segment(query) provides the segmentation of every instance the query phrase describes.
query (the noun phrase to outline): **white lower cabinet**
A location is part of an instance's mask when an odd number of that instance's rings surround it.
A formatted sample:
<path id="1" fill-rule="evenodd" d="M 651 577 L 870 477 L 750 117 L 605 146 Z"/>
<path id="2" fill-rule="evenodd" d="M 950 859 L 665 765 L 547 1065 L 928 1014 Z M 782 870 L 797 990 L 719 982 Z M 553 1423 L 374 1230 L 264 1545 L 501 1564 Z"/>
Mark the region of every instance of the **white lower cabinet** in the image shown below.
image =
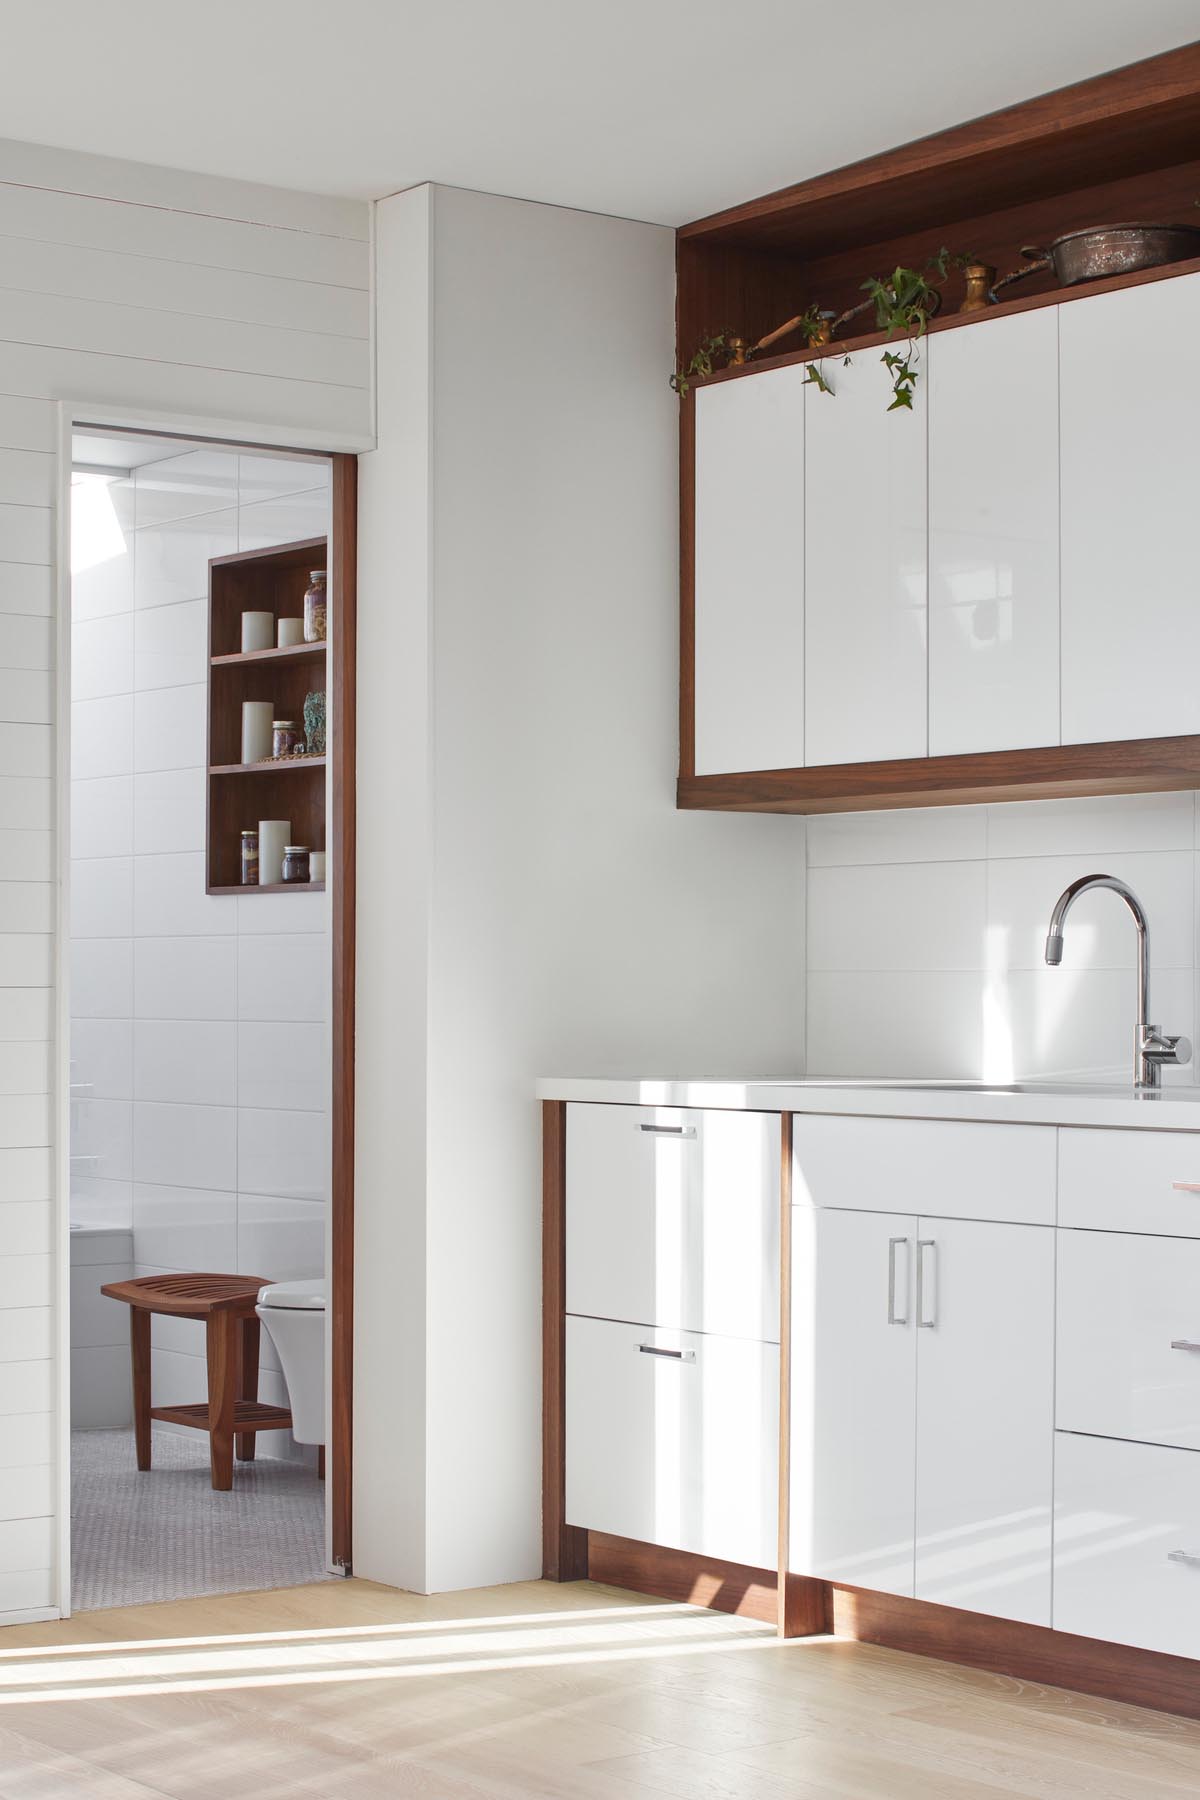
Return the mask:
<path id="1" fill-rule="evenodd" d="M 1040 1624 L 1050 1623 L 1053 1392 L 1054 1234 L 1042 1227 L 796 1207 L 793 1219 L 793 1259 L 789 1566 L 799 1573 Z"/>
<path id="2" fill-rule="evenodd" d="M 1056 1436 L 1054 1591 L 1053 1626 L 1060 1631 L 1188 1657 L 1200 1657 L 1200 1457 L 1195 1452 L 1060 1432 Z"/>
<path id="3" fill-rule="evenodd" d="M 779 1353 L 774 1344 L 568 1316 L 566 1323 L 566 1519 L 570 1525 L 761 1568 L 777 1566 Z"/>
<path id="4" fill-rule="evenodd" d="M 790 1388 L 791 1434 L 789 1564 L 798 1573 L 907 1596 L 913 1594 L 913 1507 L 915 1456 L 916 1342 L 913 1326 L 913 1261 L 918 1228 L 916 1217 L 794 1206 L 793 1210 L 792 1353 Z"/>

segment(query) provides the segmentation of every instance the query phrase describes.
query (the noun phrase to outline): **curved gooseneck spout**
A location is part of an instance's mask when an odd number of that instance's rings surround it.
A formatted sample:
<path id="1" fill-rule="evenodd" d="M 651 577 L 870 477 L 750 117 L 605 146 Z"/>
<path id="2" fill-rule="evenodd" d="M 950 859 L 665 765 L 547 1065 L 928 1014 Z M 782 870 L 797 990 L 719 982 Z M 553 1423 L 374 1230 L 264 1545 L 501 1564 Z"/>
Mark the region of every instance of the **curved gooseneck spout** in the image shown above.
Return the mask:
<path id="1" fill-rule="evenodd" d="M 1137 983 L 1134 1065 L 1134 1084 L 1144 1087 L 1159 1087 L 1163 1063 L 1185 1064 L 1190 1060 L 1191 1048 L 1187 1038 L 1164 1036 L 1156 1026 L 1148 1023 L 1149 1003 L 1149 940 L 1146 914 L 1138 898 L 1123 880 L 1107 874 L 1094 874 L 1079 878 L 1067 887 L 1056 902 L 1051 917 L 1045 947 L 1045 962 L 1053 967 L 1061 964 L 1063 952 L 1063 929 L 1069 909 L 1081 894 L 1094 889 L 1108 889 L 1116 893 L 1128 906 L 1138 934 Z"/>

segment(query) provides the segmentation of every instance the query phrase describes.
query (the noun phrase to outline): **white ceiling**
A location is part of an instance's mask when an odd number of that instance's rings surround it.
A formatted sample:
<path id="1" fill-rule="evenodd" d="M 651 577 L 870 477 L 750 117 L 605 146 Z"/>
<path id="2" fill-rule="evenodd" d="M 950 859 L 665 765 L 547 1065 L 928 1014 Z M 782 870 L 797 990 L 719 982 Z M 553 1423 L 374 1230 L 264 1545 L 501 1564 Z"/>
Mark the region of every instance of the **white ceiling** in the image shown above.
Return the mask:
<path id="1" fill-rule="evenodd" d="M 324 193 L 374 198 L 427 179 L 673 225 L 1015 101 L 1188 41 L 1198 33 L 1196 0 L 914 0 L 860 0 L 851 9 L 821 0 L 605 0 L 226 0 L 54 0 L 53 5 L 4 5 L 5 136 Z"/>

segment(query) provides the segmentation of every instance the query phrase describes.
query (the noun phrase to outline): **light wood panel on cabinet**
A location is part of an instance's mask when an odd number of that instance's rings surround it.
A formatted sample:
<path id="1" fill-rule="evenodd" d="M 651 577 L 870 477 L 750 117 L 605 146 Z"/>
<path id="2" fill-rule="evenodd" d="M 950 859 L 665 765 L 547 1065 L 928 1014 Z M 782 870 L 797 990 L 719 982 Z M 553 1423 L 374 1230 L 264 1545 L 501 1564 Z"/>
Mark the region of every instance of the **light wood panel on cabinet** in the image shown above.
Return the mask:
<path id="1" fill-rule="evenodd" d="M 980 322 L 978 328 L 934 334 L 926 347 L 929 388 L 930 659 L 929 754 L 934 756 L 1050 745 L 1059 742 L 1058 471 L 1058 314 L 1054 308 Z"/>

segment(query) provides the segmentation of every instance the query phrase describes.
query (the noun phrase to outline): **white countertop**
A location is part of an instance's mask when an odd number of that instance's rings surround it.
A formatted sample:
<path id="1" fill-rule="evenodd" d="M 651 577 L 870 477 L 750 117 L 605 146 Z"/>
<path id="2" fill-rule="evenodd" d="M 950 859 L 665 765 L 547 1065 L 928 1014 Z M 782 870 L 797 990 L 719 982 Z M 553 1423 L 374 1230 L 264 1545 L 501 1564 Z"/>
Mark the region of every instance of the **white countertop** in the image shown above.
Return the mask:
<path id="1" fill-rule="evenodd" d="M 543 1078 L 536 1083 L 537 1099 L 641 1105 L 965 1120 L 1101 1127 L 1200 1131 L 1200 1086 L 1169 1085 L 1152 1092 L 1136 1092 L 1129 1086 L 1039 1083 L 999 1086 L 967 1082 L 856 1081 L 818 1078 L 752 1078 L 744 1080 L 709 1078 Z"/>

